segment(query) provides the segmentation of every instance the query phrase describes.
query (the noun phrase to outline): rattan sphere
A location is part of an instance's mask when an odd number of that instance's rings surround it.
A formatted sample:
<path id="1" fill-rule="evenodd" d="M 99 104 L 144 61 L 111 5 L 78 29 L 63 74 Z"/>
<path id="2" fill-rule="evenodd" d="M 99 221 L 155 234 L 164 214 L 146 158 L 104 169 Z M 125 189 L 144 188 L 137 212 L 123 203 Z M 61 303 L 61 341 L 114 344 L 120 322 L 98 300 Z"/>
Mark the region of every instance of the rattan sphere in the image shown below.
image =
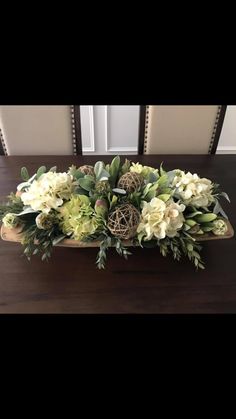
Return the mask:
<path id="1" fill-rule="evenodd" d="M 123 204 L 117 207 L 109 214 L 107 226 L 111 233 L 116 237 L 123 239 L 129 239 L 135 236 L 137 228 L 139 224 L 140 219 L 140 215 L 137 209 L 133 205 L 128 203 L 129 204 Z"/>
<path id="2" fill-rule="evenodd" d="M 124 189 L 126 192 L 131 193 L 137 191 L 142 187 L 144 179 L 143 179 L 142 175 L 139 174 L 135 172 L 128 172 L 121 176 L 121 177 L 118 182 L 118 187 Z"/>
<path id="3" fill-rule="evenodd" d="M 80 167 L 79 168 L 80 172 L 81 172 L 86 175 L 94 176 L 94 170 L 93 166 L 88 165 L 84 165 Z"/>

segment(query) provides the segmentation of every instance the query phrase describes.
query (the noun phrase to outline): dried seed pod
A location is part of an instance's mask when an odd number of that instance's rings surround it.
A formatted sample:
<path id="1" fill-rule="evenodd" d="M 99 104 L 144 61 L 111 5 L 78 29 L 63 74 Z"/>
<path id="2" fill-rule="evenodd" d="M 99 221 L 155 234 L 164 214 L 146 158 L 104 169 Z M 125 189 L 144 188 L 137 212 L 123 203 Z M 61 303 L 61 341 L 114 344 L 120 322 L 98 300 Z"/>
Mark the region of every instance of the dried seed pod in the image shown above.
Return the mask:
<path id="1" fill-rule="evenodd" d="M 94 175 L 94 170 L 93 166 L 88 165 L 84 165 L 80 167 L 79 166 L 79 171 L 84 174 L 87 175 L 95 176 Z"/>

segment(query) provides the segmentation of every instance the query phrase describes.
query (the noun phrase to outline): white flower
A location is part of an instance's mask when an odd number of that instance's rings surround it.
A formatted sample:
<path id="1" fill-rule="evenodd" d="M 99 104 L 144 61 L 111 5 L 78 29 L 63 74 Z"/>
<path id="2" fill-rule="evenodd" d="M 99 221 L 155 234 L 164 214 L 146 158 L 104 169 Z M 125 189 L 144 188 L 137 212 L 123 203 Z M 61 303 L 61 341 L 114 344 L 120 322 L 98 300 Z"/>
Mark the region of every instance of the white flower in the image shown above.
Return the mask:
<path id="1" fill-rule="evenodd" d="M 166 234 L 168 237 L 172 237 L 176 236 L 178 230 L 182 228 L 184 220 L 183 214 L 182 213 L 185 209 L 185 205 L 172 202 L 170 202 L 167 206 L 165 213 L 165 217 L 167 224 Z"/>
<path id="2" fill-rule="evenodd" d="M 218 219 L 214 221 L 213 220 L 214 229 L 211 231 L 216 235 L 223 235 L 227 232 L 228 228 L 227 225 L 223 219 Z"/>
<path id="3" fill-rule="evenodd" d="M 185 209 L 185 205 L 182 204 L 180 205 L 171 200 L 164 202 L 160 198 L 154 197 L 149 203 L 144 201 L 141 216 L 141 221 L 138 227 L 137 232 L 141 234 L 145 241 L 150 240 L 154 237 L 158 239 L 162 239 L 166 237 L 174 237 L 178 231 L 183 225 L 184 218 L 182 213 Z"/>
<path id="4" fill-rule="evenodd" d="M 73 176 L 66 173 L 61 173 L 49 172 L 41 175 L 39 179 L 33 181 L 31 185 L 26 191 L 21 194 L 21 199 L 25 205 L 30 206 L 33 210 L 37 211 L 41 211 L 45 213 L 49 213 L 52 208 L 56 209 L 63 204 L 63 199 L 69 199 L 72 192 L 72 184 Z"/>
<path id="5" fill-rule="evenodd" d="M 207 207 L 214 202 L 214 198 L 212 195 L 212 190 L 213 186 L 212 182 L 208 179 L 204 178 L 200 178 L 195 172 L 195 174 L 189 173 L 191 172 L 186 173 L 180 170 L 175 170 L 176 175 L 173 180 L 171 186 L 175 188 L 175 196 L 183 201 L 185 205 L 192 205 L 196 207 Z"/>

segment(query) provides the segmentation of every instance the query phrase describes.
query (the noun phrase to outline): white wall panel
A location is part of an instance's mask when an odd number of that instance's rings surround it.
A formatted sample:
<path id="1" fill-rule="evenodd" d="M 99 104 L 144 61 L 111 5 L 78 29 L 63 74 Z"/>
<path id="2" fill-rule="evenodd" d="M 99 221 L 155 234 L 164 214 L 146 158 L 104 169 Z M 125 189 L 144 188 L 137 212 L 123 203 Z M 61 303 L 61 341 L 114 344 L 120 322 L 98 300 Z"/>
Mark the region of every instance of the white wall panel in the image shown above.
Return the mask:
<path id="1" fill-rule="evenodd" d="M 137 154 L 138 146 L 139 116 L 139 106 L 118 106 L 108 105 L 106 106 L 81 106 L 82 145 L 84 154 Z"/>
<path id="2" fill-rule="evenodd" d="M 217 149 L 217 154 L 236 154 L 236 106 L 227 106 L 226 112 L 222 129 Z"/>

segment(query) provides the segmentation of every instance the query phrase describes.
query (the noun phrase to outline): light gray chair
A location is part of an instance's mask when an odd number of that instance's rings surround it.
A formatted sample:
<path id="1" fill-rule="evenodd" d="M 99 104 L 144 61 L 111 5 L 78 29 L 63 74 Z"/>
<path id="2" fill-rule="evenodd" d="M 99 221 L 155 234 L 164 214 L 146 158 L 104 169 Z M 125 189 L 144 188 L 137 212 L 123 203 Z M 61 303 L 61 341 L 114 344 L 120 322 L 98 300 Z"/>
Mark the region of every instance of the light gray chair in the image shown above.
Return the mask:
<path id="1" fill-rule="evenodd" d="M 141 106 L 140 113 L 139 148 L 139 154 L 214 154 L 216 150 L 223 123 L 226 107 L 222 105 L 204 106 L 196 105 L 192 106 L 157 106 L 150 105 L 146 106 Z"/>
<path id="2" fill-rule="evenodd" d="M 80 116 L 80 106 L 0 106 L 0 154 L 5 155 L 74 155 L 82 154 Z"/>

